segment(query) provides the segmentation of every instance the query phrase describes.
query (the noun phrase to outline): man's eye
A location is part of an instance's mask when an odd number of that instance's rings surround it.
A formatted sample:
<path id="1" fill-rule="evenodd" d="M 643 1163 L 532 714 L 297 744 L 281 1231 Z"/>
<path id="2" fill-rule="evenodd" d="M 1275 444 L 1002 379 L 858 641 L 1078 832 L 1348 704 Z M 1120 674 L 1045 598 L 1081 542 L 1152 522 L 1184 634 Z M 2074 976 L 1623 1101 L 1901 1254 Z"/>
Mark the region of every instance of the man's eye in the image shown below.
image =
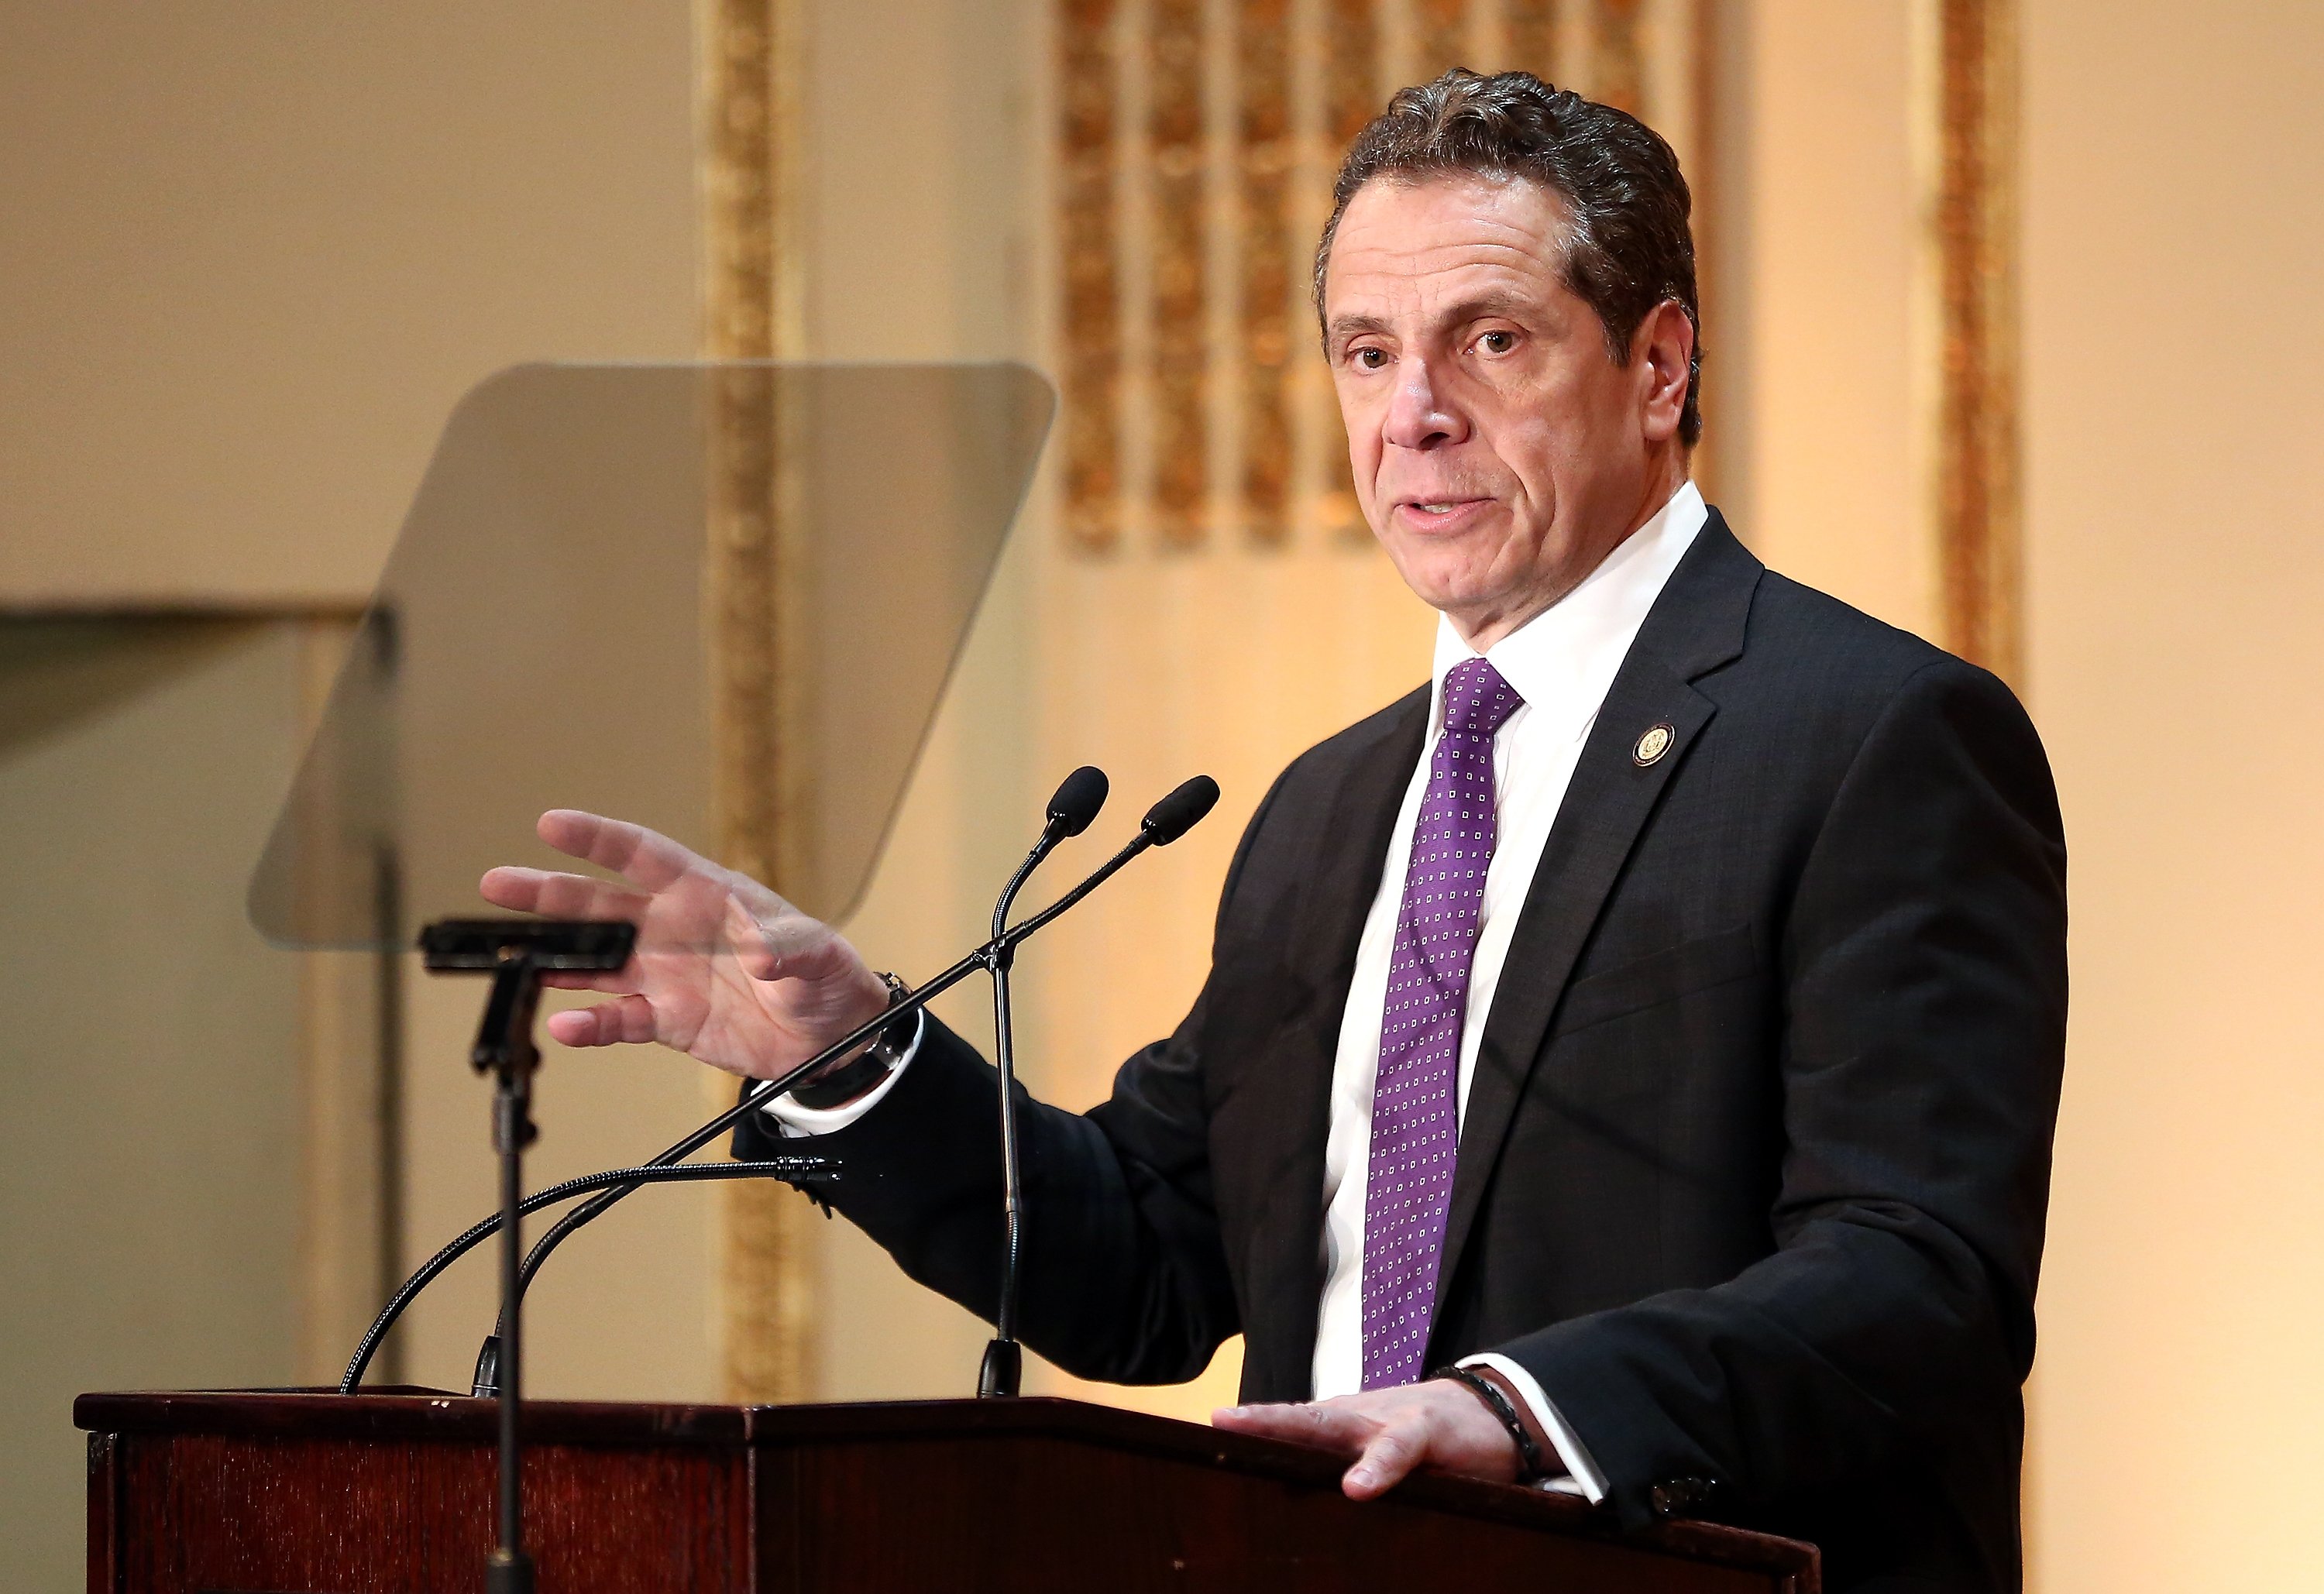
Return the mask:
<path id="1" fill-rule="evenodd" d="M 1367 370 L 1378 370 L 1384 367 L 1387 357 L 1384 350 L 1375 347 L 1364 347 L 1354 352 L 1353 360 L 1360 368 Z"/>
<path id="2" fill-rule="evenodd" d="M 1489 354 L 1502 354 L 1509 352 L 1514 346 L 1514 334 L 1506 330 L 1494 330 L 1485 333 L 1480 339 L 1480 346 Z"/>

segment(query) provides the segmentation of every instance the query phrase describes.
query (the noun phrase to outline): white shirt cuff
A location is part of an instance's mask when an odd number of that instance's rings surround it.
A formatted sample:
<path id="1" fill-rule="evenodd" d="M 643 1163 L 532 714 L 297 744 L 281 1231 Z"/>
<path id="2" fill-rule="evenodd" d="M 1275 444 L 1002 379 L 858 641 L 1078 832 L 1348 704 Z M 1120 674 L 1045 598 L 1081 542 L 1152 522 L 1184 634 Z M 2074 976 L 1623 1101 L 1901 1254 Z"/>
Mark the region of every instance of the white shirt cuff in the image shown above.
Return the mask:
<path id="1" fill-rule="evenodd" d="M 761 1109 L 784 1138 L 808 1138 L 831 1133 L 851 1126 L 875 1107 L 893 1087 L 915 1056 L 925 1033 L 925 1009 L 918 1014 L 913 1038 L 899 1061 L 875 1087 L 855 1100 L 835 1107 L 817 1110 L 799 1105 L 787 1093 Z"/>
<path id="2" fill-rule="evenodd" d="M 1463 1367 L 1489 1367 L 1504 1377 L 1514 1387 L 1549 1435 L 1566 1476 L 1544 1479 L 1540 1486 L 1554 1492 L 1579 1494 L 1594 1505 L 1603 1500 L 1609 1491 L 1605 1477 L 1577 1434 L 1571 1428 L 1534 1377 L 1513 1359 L 1489 1351 L 1464 1358 L 1457 1364 Z"/>

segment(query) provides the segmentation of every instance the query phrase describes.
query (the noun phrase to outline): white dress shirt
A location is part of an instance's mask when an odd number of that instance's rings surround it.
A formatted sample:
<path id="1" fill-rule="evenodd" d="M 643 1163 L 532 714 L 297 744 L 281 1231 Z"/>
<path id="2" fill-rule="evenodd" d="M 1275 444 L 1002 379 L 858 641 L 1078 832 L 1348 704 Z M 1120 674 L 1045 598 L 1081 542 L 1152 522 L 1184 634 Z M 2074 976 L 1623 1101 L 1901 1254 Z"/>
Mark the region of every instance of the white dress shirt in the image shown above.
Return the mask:
<path id="1" fill-rule="evenodd" d="M 1707 520 L 1705 502 L 1691 481 L 1570 594 L 1483 655 L 1525 702 L 1497 732 L 1494 752 L 1497 843 L 1486 880 L 1459 1054 L 1458 1107 L 1463 1117 L 1484 1027 L 1521 909 L 1589 731 L 1650 608 Z M 1361 1385 L 1360 1279 L 1372 1107 L 1386 990 L 1412 839 L 1441 725 L 1443 679 L 1452 666 L 1477 655 L 1442 618 L 1435 646 L 1428 737 L 1410 779 L 1361 936 L 1336 1049 L 1325 1150 L 1323 1256 L 1325 1277 L 1312 1368 L 1314 1399 L 1356 1392 Z M 1489 1353 L 1465 1361 L 1491 1366 L 1517 1388 L 1552 1436 L 1569 1476 L 1555 1485 L 1598 1500 L 1606 1492 L 1602 1475 L 1532 1377 L 1515 1361 Z M 908 1064 L 909 1055 L 872 1092 L 843 1107 L 817 1111 L 782 1100 L 766 1109 L 787 1136 L 835 1131 L 872 1110 Z"/>
<path id="2" fill-rule="evenodd" d="M 1487 650 L 1484 656 L 1525 702 L 1497 732 L 1494 751 L 1497 843 L 1486 879 L 1459 1053 L 1458 1107 L 1463 1118 L 1483 1032 L 1515 928 L 1585 739 L 1649 610 L 1708 518 L 1699 490 L 1690 482 L 1566 597 Z M 1320 1400 L 1361 1388 L 1361 1260 L 1374 1089 L 1388 980 L 1412 840 L 1442 723 L 1443 681 L 1452 667 L 1477 655 L 1446 620 L 1440 620 L 1433 674 L 1430 733 L 1410 778 L 1375 896 L 1364 924 L 1336 1049 L 1325 1153 L 1324 1285 L 1313 1362 L 1313 1395 Z M 1596 1501 L 1604 1492 L 1603 1478 L 1528 1372 L 1508 1358 L 1488 1355 L 1465 1359 L 1491 1366 L 1519 1389 L 1551 1435 L 1577 1491 Z"/>

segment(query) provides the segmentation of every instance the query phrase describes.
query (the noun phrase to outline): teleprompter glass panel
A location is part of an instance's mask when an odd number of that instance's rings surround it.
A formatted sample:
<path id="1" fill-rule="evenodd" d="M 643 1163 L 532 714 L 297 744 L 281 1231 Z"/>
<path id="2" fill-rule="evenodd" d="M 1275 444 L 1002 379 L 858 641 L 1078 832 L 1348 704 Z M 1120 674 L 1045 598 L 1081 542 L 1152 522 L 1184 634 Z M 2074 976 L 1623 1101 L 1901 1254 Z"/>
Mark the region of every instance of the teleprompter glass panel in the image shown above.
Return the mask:
<path id="1" fill-rule="evenodd" d="M 844 918 L 862 892 L 945 681 L 1028 485 L 1055 403 L 1047 382 L 1019 364 L 866 365 L 739 363 L 678 365 L 526 365 L 497 374 L 466 395 L 451 417 L 250 886 L 252 919 L 271 940 L 296 946 L 409 946 L 422 924 L 483 913 L 478 878 L 498 863 L 574 868 L 534 834 L 543 810 L 571 807 L 623 818 L 746 869 L 816 917 Z M 701 917 L 648 927 L 648 937 L 714 937 Z"/>

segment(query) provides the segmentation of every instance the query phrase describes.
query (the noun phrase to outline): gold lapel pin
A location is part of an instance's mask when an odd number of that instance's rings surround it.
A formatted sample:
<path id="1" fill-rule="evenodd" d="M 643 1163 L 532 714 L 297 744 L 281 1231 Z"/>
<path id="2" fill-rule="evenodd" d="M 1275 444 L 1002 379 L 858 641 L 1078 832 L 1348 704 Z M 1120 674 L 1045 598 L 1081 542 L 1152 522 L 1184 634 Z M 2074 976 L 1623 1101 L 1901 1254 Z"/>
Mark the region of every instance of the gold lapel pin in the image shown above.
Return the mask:
<path id="1" fill-rule="evenodd" d="M 1676 730 L 1671 723 L 1664 722 L 1651 726 L 1637 740 L 1633 750 L 1633 763 L 1641 768 L 1650 766 L 1664 757 L 1674 742 Z"/>

